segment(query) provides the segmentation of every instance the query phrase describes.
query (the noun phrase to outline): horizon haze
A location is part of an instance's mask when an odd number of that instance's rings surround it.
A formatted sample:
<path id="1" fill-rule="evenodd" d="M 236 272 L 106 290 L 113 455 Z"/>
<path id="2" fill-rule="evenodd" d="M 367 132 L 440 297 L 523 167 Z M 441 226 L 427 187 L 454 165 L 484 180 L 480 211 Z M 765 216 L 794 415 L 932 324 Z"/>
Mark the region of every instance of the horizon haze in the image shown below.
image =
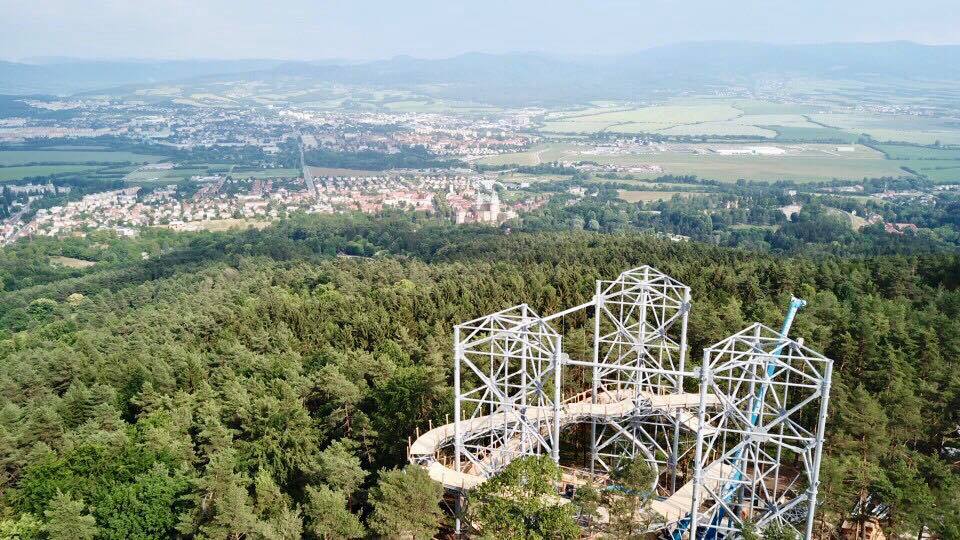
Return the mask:
<path id="1" fill-rule="evenodd" d="M 264 10 L 262 3 L 215 0 L 192 4 L 181 0 L 154 0 L 132 4 L 98 0 L 80 5 L 62 0 L 4 1 L 5 16 L 0 22 L 0 58 L 13 61 L 47 57 L 112 60 L 137 58 L 174 60 L 199 59 L 371 60 L 407 55 L 426 59 L 446 58 L 469 52 L 501 53 L 530 51 L 564 55 L 612 55 L 633 53 L 654 47 L 685 42 L 745 40 L 776 44 L 899 41 L 936 45 L 958 43 L 956 29 L 960 24 L 960 15 L 949 0 L 910 2 L 853 0 L 839 4 L 820 0 L 800 4 L 780 1 L 738 0 L 721 4 L 699 0 L 682 4 L 668 0 L 639 3 L 616 0 L 603 0 L 584 6 L 574 1 L 512 3 L 499 0 L 478 5 L 456 5 L 435 0 L 418 0 L 401 4 L 386 2 L 347 3 L 288 0 Z"/>

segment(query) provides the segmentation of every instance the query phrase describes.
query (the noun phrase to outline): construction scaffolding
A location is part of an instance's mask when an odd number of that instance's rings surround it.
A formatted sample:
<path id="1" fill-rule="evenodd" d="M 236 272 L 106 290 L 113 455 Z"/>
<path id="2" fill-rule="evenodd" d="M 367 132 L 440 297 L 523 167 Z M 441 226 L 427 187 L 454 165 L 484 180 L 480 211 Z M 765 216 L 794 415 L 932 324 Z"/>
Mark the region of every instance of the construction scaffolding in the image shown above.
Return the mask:
<path id="1" fill-rule="evenodd" d="M 780 333 L 758 323 L 704 350 L 702 366 L 687 367 L 687 330 L 692 294 L 687 286 L 647 265 L 624 272 L 613 281 L 598 281 L 592 300 L 555 314 L 540 316 L 524 303 L 462 324 L 454 328 L 454 420 L 420 435 L 409 447 L 409 460 L 428 469 L 430 476 L 451 490 L 470 490 L 521 456 L 547 455 L 559 463 L 562 427 L 575 424 L 589 424 L 592 443 L 590 457 L 571 478 L 607 476 L 625 459 L 644 459 L 656 473 L 651 508 L 660 518 L 656 526 L 676 538 L 722 538 L 736 534 L 747 520 L 762 528 L 774 523 L 792 527 L 809 539 L 813 521 L 832 362 L 787 336 L 802 301 L 794 299 Z M 584 309 L 593 315 L 592 359 L 572 358 L 563 352 L 563 337 L 550 322 Z M 590 373 L 589 388 L 566 398 L 562 397 L 564 374 L 573 368 Z"/>

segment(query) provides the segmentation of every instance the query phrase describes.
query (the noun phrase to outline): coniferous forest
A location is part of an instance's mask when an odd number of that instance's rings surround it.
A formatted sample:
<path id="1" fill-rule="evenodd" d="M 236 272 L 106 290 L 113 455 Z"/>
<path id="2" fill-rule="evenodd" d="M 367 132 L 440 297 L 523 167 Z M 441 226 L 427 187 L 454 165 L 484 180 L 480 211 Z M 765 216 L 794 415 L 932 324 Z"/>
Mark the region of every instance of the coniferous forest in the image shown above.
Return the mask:
<path id="1" fill-rule="evenodd" d="M 880 515 L 886 532 L 960 539 L 960 257 L 951 253 L 857 257 L 777 255 L 660 239 L 635 233 L 513 232 L 481 227 L 454 227 L 407 215 L 377 218 L 359 216 L 295 217 L 263 230 L 177 235 L 146 232 L 137 239 L 97 238 L 34 241 L 5 248 L 0 266 L 0 538 L 327 538 L 383 536 L 403 531 L 416 538 L 429 537 L 450 524 L 438 505 L 440 490 L 419 469 L 405 468 L 407 437 L 452 413 L 452 325 L 523 301 L 542 314 L 590 300 L 596 279 L 614 277 L 625 269 L 648 263 L 692 287 L 694 304 L 689 331 L 692 354 L 755 321 L 777 326 L 792 293 L 809 301 L 792 332 L 836 361 L 817 526 L 819 533 L 830 536 L 842 520 Z M 590 350 L 588 323 L 584 314 L 563 321 L 570 353 Z M 85 270 L 49 266 L 54 254 L 99 261 Z"/>

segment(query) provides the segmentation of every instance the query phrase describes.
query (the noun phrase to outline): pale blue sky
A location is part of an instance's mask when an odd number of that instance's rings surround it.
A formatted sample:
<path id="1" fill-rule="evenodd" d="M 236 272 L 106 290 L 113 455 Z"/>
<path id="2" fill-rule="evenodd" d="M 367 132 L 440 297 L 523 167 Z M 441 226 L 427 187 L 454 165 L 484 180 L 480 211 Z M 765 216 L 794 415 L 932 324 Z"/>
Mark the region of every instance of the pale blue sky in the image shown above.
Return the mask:
<path id="1" fill-rule="evenodd" d="M 404 54 L 422 57 L 446 57 L 469 51 L 497 52 L 540 51 L 567 54 L 603 54 L 633 52 L 653 46 L 685 41 L 736 40 L 789 43 L 908 40 L 931 44 L 960 43 L 960 11 L 955 0 L 535 0 L 478 0 L 467 2 L 452 0 L 256 0 L 0 0 L 0 58 L 15 59 L 36 56 L 203 58 L 372 59 Z"/>

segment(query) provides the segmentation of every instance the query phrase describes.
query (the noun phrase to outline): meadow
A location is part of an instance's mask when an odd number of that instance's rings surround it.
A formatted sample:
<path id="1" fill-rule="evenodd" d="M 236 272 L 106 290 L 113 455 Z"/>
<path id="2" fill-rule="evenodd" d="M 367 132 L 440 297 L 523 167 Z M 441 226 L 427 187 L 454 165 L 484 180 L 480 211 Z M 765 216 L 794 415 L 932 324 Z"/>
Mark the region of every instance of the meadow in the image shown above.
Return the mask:
<path id="1" fill-rule="evenodd" d="M 960 149 L 951 149 L 885 144 L 887 145 L 876 145 L 877 149 L 884 153 L 891 162 L 910 169 L 929 178 L 931 181 L 945 183 L 960 182 Z"/>
<path id="2" fill-rule="evenodd" d="M 263 179 L 270 178 L 293 177 L 298 177 L 301 173 L 300 169 L 292 168 L 276 168 L 274 169 L 259 169 L 240 171 L 232 171 L 227 174 L 235 179 Z"/>
<path id="3" fill-rule="evenodd" d="M 309 170 L 314 177 L 333 176 L 380 176 L 385 173 L 382 171 L 377 171 L 353 169 L 338 168 L 314 166 L 309 166 Z"/>
<path id="4" fill-rule="evenodd" d="M 541 131 L 548 133 L 580 133 L 585 134 L 603 132 L 631 134 L 650 133 L 681 136 L 746 137 L 754 138 L 823 141 L 830 140 L 855 141 L 857 137 L 839 129 L 828 128 L 811 121 L 808 115 L 820 109 L 809 105 L 785 104 L 756 100 L 687 99 L 669 101 L 663 105 L 645 106 L 633 106 L 609 103 L 577 110 L 546 114 Z"/>
<path id="5" fill-rule="evenodd" d="M 960 131 L 957 119 L 938 117 L 926 117 L 906 115 L 855 114 L 838 113 L 810 115 L 811 119 L 822 124 L 851 132 L 867 134 L 879 141 L 895 141 L 927 145 L 939 142 L 943 144 L 960 144 Z"/>
<path id="6" fill-rule="evenodd" d="M 157 162 L 163 160 L 164 156 L 141 154 L 124 151 L 74 150 L 1 150 L 0 155 L 0 165 L 7 166 L 34 163 L 44 163 L 83 164 L 91 162 L 103 163 L 104 162 L 115 163 L 130 162 L 134 163 Z"/>
<path id="7" fill-rule="evenodd" d="M 779 145 L 789 151 L 783 155 L 719 155 L 708 150 L 712 145 L 693 145 L 667 146 L 667 151 L 636 154 L 599 155 L 590 152 L 590 146 L 562 143 L 548 143 L 521 153 L 505 154 L 482 158 L 479 163 L 495 165 L 513 164 L 520 165 L 535 165 L 559 160 L 574 161 L 582 160 L 629 167 L 635 165 L 659 165 L 663 170 L 659 173 L 634 173 L 636 178 L 651 178 L 668 174 L 679 175 L 692 174 L 702 178 L 733 182 L 740 179 L 762 181 L 789 180 L 797 182 L 829 181 L 833 179 L 858 180 L 865 177 L 902 176 L 909 174 L 900 168 L 903 163 L 885 159 L 883 153 L 858 145 L 855 152 L 841 153 L 835 151 L 835 145 Z"/>
<path id="8" fill-rule="evenodd" d="M 70 173 L 90 171 L 97 169 L 98 166 L 70 164 L 62 165 L 46 165 L 24 166 L 14 166 L 0 167 L 0 182 L 6 182 L 19 180 L 30 177 L 43 176 L 62 173 Z"/>
<path id="9" fill-rule="evenodd" d="M 702 192 L 659 191 L 618 190 L 619 198 L 627 202 L 633 203 L 640 202 L 654 202 L 658 201 L 669 200 L 678 195 L 682 197 L 689 197 L 706 194 Z"/>
<path id="10" fill-rule="evenodd" d="M 638 134 L 642 133 L 696 137 L 740 137 L 813 142 L 821 141 L 856 142 L 864 133 L 878 141 L 890 141 L 929 145 L 938 141 L 943 144 L 960 144 L 960 122 L 957 118 L 859 112 L 837 108 L 845 102 L 842 95 L 823 95 L 823 106 L 753 100 L 721 99 L 675 99 L 661 105 L 641 106 L 619 103 L 603 103 L 584 108 L 550 113 L 545 116 L 540 130 L 546 134 L 573 133 L 579 134 L 606 133 Z"/>
<path id="11" fill-rule="evenodd" d="M 205 167 L 192 167 L 190 168 L 182 168 L 162 170 L 135 170 L 125 175 L 124 180 L 131 183 L 174 183 L 182 181 L 194 175 L 207 175 L 209 170 Z"/>
<path id="12" fill-rule="evenodd" d="M 163 170 L 135 170 L 130 172 L 124 177 L 125 181 L 135 184 L 162 183 L 177 183 L 194 176 L 203 176 L 219 174 L 242 180 L 290 177 L 296 177 L 300 175 L 300 169 L 291 168 L 234 170 L 234 166 L 227 164 L 197 164 L 178 168 Z"/>
<path id="13" fill-rule="evenodd" d="M 50 256 L 50 264 L 54 266 L 61 266 L 74 269 L 84 269 L 95 265 L 97 262 L 65 256 Z"/>

